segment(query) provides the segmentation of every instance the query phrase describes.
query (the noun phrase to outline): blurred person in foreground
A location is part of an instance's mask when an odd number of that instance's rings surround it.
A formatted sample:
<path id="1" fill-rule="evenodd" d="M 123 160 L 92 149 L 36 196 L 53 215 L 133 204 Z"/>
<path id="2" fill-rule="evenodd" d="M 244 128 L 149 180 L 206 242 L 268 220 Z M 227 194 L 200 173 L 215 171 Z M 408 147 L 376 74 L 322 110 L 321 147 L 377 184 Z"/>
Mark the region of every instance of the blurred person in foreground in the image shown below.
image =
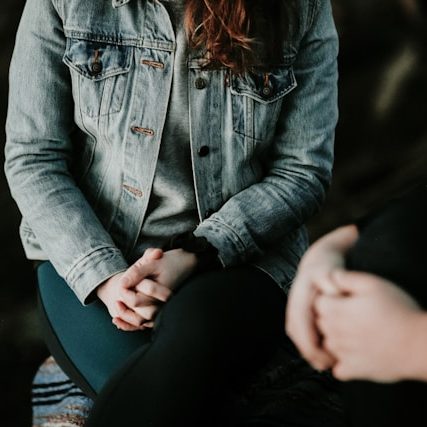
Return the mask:
<path id="1" fill-rule="evenodd" d="M 342 227 L 328 234 L 312 245 L 302 260 L 289 299 L 286 323 L 287 331 L 304 357 L 318 370 L 331 369 L 335 377 L 343 381 L 343 394 L 352 426 L 387 426 L 426 425 L 427 380 L 427 292 L 423 271 L 427 261 L 426 241 L 427 185 L 422 185 L 389 203 L 354 225 Z"/>

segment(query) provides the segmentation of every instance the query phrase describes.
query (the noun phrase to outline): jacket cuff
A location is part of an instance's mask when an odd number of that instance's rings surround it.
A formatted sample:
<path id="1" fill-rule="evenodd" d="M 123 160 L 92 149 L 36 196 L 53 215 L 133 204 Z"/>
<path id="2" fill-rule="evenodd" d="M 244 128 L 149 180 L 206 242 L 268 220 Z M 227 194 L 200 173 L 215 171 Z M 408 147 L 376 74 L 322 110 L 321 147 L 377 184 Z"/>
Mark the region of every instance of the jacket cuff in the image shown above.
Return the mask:
<path id="1" fill-rule="evenodd" d="M 218 257 L 223 267 L 241 264 L 246 260 L 245 254 L 247 254 L 247 248 L 235 231 L 228 226 L 216 220 L 210 219 L 204 221 L 198 226 L 194 232 L 194 235 L 198 237 L 205 237 L 211 245 L 218 249 Z"/>
<path id="2" fill-rule="evenodd" d="M 127 270 L 129 266 L 119 249 L 112 247 L 100 247 L 95 249 L 90 253 L 78 260 L 65 275 L 65 280 L 83 305 L 87 305 L 95 300 L 94 290 L 107 279 L 120 272 Z"/>

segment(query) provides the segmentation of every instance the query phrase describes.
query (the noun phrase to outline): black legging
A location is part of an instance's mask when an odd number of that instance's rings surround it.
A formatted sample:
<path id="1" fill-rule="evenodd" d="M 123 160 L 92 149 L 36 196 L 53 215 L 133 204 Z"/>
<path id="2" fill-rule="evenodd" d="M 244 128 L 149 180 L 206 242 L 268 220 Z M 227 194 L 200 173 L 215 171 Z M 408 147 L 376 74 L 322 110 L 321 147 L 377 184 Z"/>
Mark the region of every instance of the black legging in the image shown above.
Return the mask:
<path id="1" fill-rule="evenodd" d="M 267 361 L 284 337 L 283 323 L 285 306 L 285 294 L 268 275 L 252 266 L 245 266 L 209 272 L 188 279 L 174 294 L 161 310 L 156 320 L 153 332 L 124 332 L 116 330 L 104 306 L 98 301 L 84 308 L 48 261 L 37 267 L 40 304 L 48 346 L 57 361 L 74 382 L 95 399 L 95 404 L 86 426 L 105 427 L 123 425 L 141 426 L 228 425 L 226 396 L 242 386 L 247 378 Z"/>
<path id="2" fill-rule="evenodd" d="M 396 283 L 414 297 L 423 308 L 427 310 L 427 281 L 425 270 L 427 263 L 427 186 L 423 185 L 375 212 L 360 223 L 360 238 L 348 256 L 347 265 L 351 269 L 369 272 L 386 278 Z M 351 425 L 355 427 L 409 427 L 427 426 L 427 384 L 413 381 L 406 381 L 395 384 L 388 385 L 359 381 L 344 384 L 343 390 Z"/>

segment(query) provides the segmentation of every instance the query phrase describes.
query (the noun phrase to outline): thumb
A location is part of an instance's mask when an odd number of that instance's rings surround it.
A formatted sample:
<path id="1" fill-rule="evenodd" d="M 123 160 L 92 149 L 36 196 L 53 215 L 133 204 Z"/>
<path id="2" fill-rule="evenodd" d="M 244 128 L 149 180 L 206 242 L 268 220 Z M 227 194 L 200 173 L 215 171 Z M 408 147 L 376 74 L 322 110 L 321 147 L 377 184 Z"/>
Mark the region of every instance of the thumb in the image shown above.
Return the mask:
<path id="1" fill-rule="evenodd" d="M 155 273 L 154 269 L 155 267 L 153 263 L 147 262 L 148 260 L 141 258 L 129 267 L 121 277 L 119 281 L 120 285 L 125 288 L 131 288 L 136 286 L 140 282 L 144 279 L 151 275 Z"/>
<path id="2" fill-rule="evenodd" d="M 130 288 L 135 286 L 146 277 L 155 273 L 155 269 L 154 264 L 150 261 L 155 261 L 161 259 L 164 254 L 163 250 L 159 248 L 147 248 L 142 257 L 137 260 L 123 275 L 120 280 L 120 284 L 125 288 Z"/>
<path id="3" fill-rule="evenodd" d="M 149 248 L 147 249 L 146 249 L 143 255 L 143 258 L 147 260 L 155 260 L 160 259 L 162 258 L 164 253 L 162 249 L 158 248 Z"/>

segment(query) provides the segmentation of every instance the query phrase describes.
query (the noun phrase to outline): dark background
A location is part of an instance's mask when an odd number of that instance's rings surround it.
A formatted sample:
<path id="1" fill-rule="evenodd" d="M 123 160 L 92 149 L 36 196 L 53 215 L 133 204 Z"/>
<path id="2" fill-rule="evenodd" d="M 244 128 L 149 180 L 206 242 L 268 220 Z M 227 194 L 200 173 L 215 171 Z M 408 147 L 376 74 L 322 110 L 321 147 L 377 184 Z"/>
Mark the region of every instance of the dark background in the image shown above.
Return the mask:
<path id="1" fill-rule="evenodd" d="M 322 212 L 311 221 L 309 227 L 312 239 L 339 225 L 350 221 L 413 184 L 426 179 L 427 141 L 427 55 L 426 12 L 423 0 L 334 0 L 334 11 L 341 40 L 340 67 L 340 122 L 337 130 L 335 171 L 333 184 Z M 31 425 L 30 384 L 37 367 L 48 354 L 42 342 L 35 312 L 35 278 L 30 265 L 25 259 L 18 236 L 19 212 L 10 196 L 2 169 L 0 175 L 0 239 L 1 243 L 0 270 L 1 274 L 0 291 L 0 424 L 5 427 L 27 427 Z M 0 139 L 4 141 L 4 123 L 7 107 L 7 74 L 17 26 L 24 2 L 23 0 L 2 0 L 0 7 Z"/>

